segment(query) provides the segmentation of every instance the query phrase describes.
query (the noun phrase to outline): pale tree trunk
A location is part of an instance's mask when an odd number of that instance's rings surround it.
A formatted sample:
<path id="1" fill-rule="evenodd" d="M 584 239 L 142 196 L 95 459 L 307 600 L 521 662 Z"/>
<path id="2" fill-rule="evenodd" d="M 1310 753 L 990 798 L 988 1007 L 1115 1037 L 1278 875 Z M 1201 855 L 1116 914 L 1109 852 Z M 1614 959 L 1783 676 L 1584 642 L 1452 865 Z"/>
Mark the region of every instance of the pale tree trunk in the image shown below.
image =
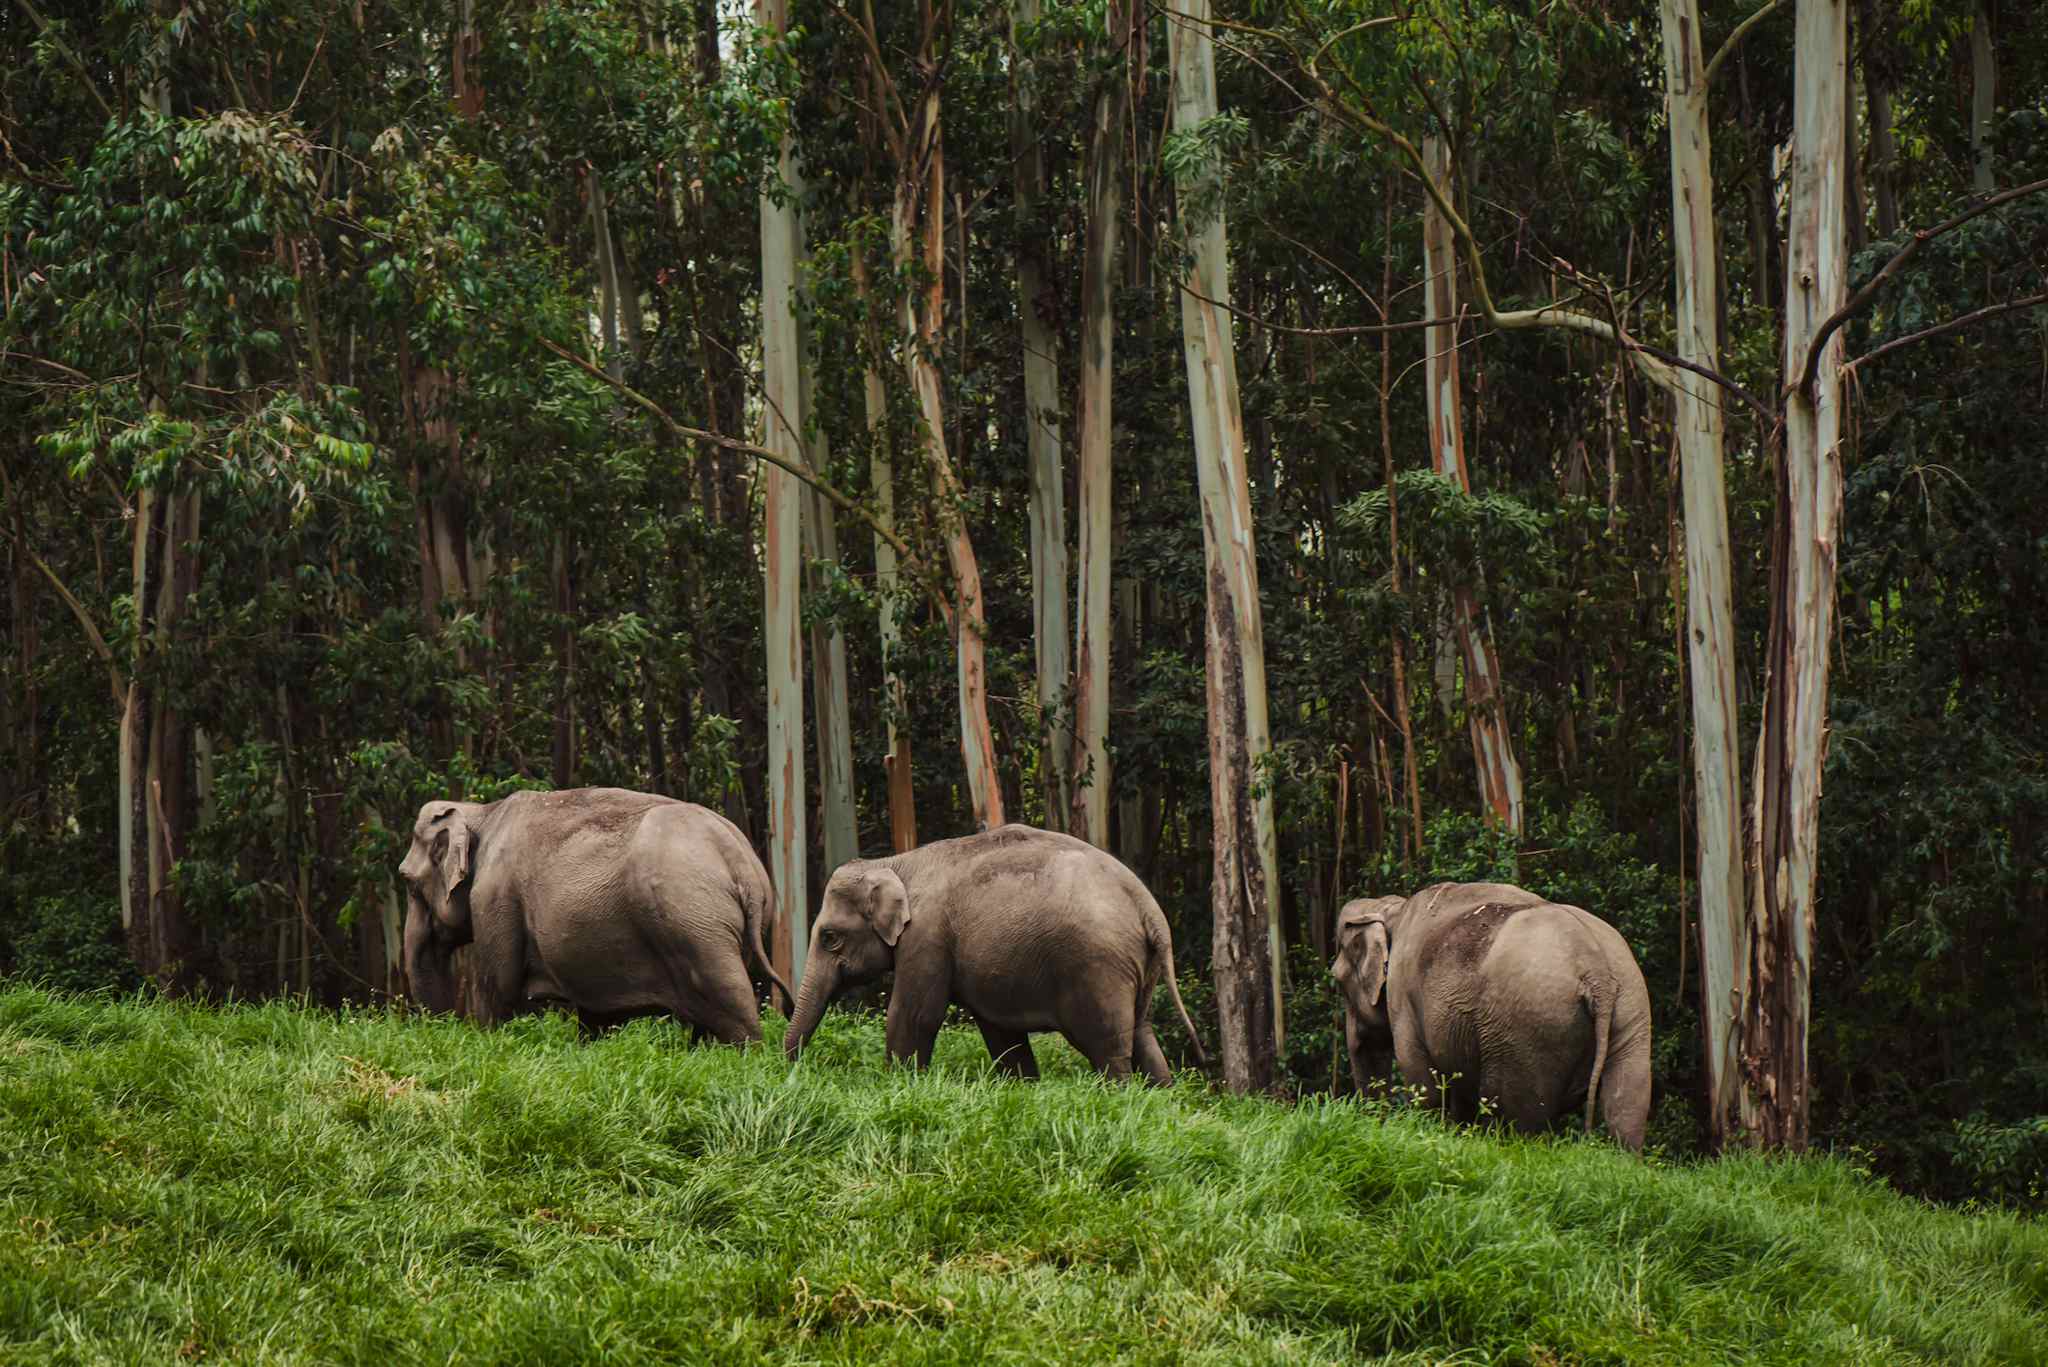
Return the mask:
<path id="1" fill-rule="evenodd" d="M 1179 204 L 1204 218 L 1188 225 L 1193 262 L 1179 293 L 1203 525 L 1207 587 L 1206 684 L 1212 807 L 1214 965 L 1225 1086 L 1240 1093 L 1272 1086 L 1283 1029 L 1277 916 L 1277 849 L 1271 793 L 1260 767 L 1270 748 L 1257 564 L 1230 314 L 1226 228 L 1221 201 L 1220 168 L 1211 163 L 1184 177 L 1179 187 Z M 1192 0 L 1170 21 L 1173 124 L 1187 134 L 1218 114 L 1208 0 Z"/>
<path id="2" fill-rule="evenodd" d="M 1422 851 L 1423 819 L 1411 704 L 1407 679 L 1405 628 L 1397 628 L 1391 638 L 1391 660 L 1397 722 L 1403 745 L 1403 778 L 1407 799 L 1408 826 L 1403 858 L 1410 861 Z M 1390 592 L 1398 604 L 1403 592 L 1398 505 L 1391 417 L 1392 383 L 1392 333 L 1381 333 L 1379 407 L 1384 483 L 1388 499 L 1389 575 Z M 1390 172 L 1384 186 L 1382 322 L 1390 321 L 1389 313 L 1394 292 L 1393 269 L 1393 228 L 1394 178 Z"/>
<path id="3" fill-rule="evenodd" d="M 1512 746 L 1501 697 L 1499 665 L 1490 630 L 1470 584 L 1459 584 L 1453 594 L 1453 627 L 1464 672 L 1469 734 L 1482 795 L 1490 818 L 1518 835 L 1523 828 L 1522 774 Z M 1468 494 L 1471 490 L 1463 443 L 1457 330 L 1456 261 L 1452 229 L 1430 197 L 1424 210 L 1425 314 L 1430 322 L 1426 374 L 1432 459 L 1438 472 Z M 1441 138 L 1432 135 L 1424 140 L 1423 155 L 1429 174 L 1444 186 L 1449 184 L 1448 152 Z"/>
<path id="4" fill-rule="evenodd" d="M 1129 75 L 1120 64 L 1105 74 L 1096 93 L 1087 162 L 1087 198 L 1081 308 L 1081 366 L 1078 403 L 1080 445 L 1076 639 L 1074 656 L 1075 750 L 1071 830 L 1098 847 L 1107 849 L 1112 786 L 1106 747 L 1111 663 L 1112 447 L 1116 262 L 1122 231 L 1125 127 L 1129 102 Z M 1137 10 L 1131 0 L 1111 0 L 1106 13 L 1111 48 L 1127 59 Z"/>
<path id="5" fill-rule="evenodd" d="M 467 604 L 482 587 L 483 561 L 471 539 L 469 485 L 458 422 L 451 408 L 455 385 L 446 371 L 434 364 L 412 365 L 410 393 L 414 433 L 421 439 L 422 457 L 412 470 L 420 554 L 420 601 L 423 629 L 430 638 L 440 635 L 445 603 Z M 476 26 L 474 0 L 459 0 L 451 56 L 451 93 L 460 118 L 470 121 L 481 115 L 483 88 L 475 70 L 481 51 L 481 36 Z M 437 749 L 453 751 L 453 731 L 443 730 L 437 739 Z M 457 655 L 462 667 L 469 668 L 466 650 Z"/>
<path id="6" fill-rule="evenodd" d="M 623 375 L 623 356 L 621 350 L 621 290 L 616 258 L 611 236 L 606 198 L 601 178 L 593 168 L 585 174 L 594 247 L 594 256 L 600 287 L 600 337 L 606 359 L 606 369 L 616 379 Z"/>
<path id="7" fill-rule="evenodd" d="M 566 529 L 557 533 L 553 554 L 554 601 L 558 618 L 556 652 L 556 692 L 551 751 L 554 784 L 559 790 L 575 786 L 578 755 L 575 698 L 577 675 L 576 603 L 573 584 L 574 535 Z"/>
<path id="8" fill-rule="evenodd" d="M 1995 152 L 1991 141 L 1996 104 L 1997 65 L 1993 43 L 1994 35 L 1993 0 L 1977 0 L 1971 28 L 1972 90 L 1970 133 L 1973 167 L 1973 189 L 1979 194 L 1991 194 L 1995 188 Z"/>
<path id="9" fill-rule="evenodd" d="M 804 485 L 780 466 L 768 465 L 761 473 L 764 491 L 765 638 L 768 741 L 767 764 L 771 877 L 778 905 L 772 956 L 786 982 L 800 981 L 807 944 L 807 816 L 803 745 L 803 657 L 799 613 Z M 764 190 L 759 203 L 762 259 L 761 313 L 765 434 L 763 444 L 792 465 L 802 464 L 800 345 L 794 307 L 799 240 L 796 203 L 789 194 L 778 199 Z M 787 0 L 756 0 L 756 23 L 776 35 L 787 32 Z M 777 170 L 786 187 L 794 183 L 792 138 L 784 134 Z"/>
<path id="10" fill-rule="evenodd" d="M 1818 819 L 1826 744 L 1827 692 L 1843 482 L 1840 449 L 1842 331 L 1837 330 L 1820 352 L 1812 389 L 1801 386 L 1813 338 L 1846 297 L 1843 86 L 1847 78 L 1846 0 L 1806 0 L 1797 9 L 1786 281 L 1785 434 L 1774 537 L 1768 672 L 1758 749 L 1751 854 L 1751 984 L 1742 1022 L 1740 1121 L 1747 1138 L 1764 1146 L 1804 1149 L 1808 1135 L 1807 1051 L 1818 848 Z"/>
<path id="11" fill-rule="evenodd" d="M 1702 1014 L 1706 1031 L 1706 1086 L 1714 1142 L 1723 1143 L 1735 1118 L 1738 1025 L 1749 983 L 1743 892 L 1730 552 L 1724 481 L 1722 390 L 1693 372 L 1679 371 L 1671 397 L 1682 472 L 1685 538 L 1687 644 L 1690 669 L 1697 835 Z M 1671 158 L 1677 355 L 1685 361 L 1718 371 L 1718 274 L 1708 102 L 1697 0 L 1661 0 Z"/>
<path id="12" fill-rule="evenodd" d="M 811 628 L 813 719 L 820 782 L 825 864 L 821 879 L 858 855 L 845 640 L 837 620 L 819 622 Z M 825 565 L 839 563 L 839 551 L 835 509 L 822 494 L 806 485 L 802 499 L 803 553 L 807 564 L 806 577 L 814 595 L 823 589 Z M 830 442 L 816 418 L 814 346 L 803 314 L 797 317 L 800 413 L 798 420 L 810 469 L 823 472 L 830 468 Z M 800 165 L 790 164 L 789 181 L 796 204 L 796 249 L 805 276 L 798 288 L 808 289 L 809 257 L 802 214 L 808 194 Z"/>
<path id="13" fill-rule="evenodd" d="M 917 68 L 927 83 L 917 96 L 898 159 L 891 238 L 898 270 L 906 275 L 922 272 L 919 285 L 904 294 L 901 319 L 905 357 L 925 432 L 926 451 L 937 488 L 938 515 L 954 585 L 953 620 L 961 746 L 971 808 L 978 830 L 1004 824 L 1004 807 L 987 708 L 986 613 L 979 567 L 965 520 L 965 492 L 948 453 L 942 383 L 938 368 L 943 317 L 945 169 L 937 69 L 937 18 L 928 0 L 923 5 Z"/>
<path id="14" fill-rule="evenodd" d="M 888 444 L 888 406 L 886 382 L 879 368 L 880 341 L 871 334 L 864 374 L 865 418 L 870 445 L 871 477 L 878 527 L 874 540 L 877 594 L 880 600 L 879 627 L 888 746 L 884 761 L 893 851 L 900 854 L 918 846 L 906 694 L 897 664 L 901 643 L 898 559 L 894 547 L 879 529 L 895 530 L 894 470 Z M 863 317 L 874 319 L 874 303 L 863 259 L 856 253 L 852 263 L 853 279 L 861 300 Z"/>
<path id="15" fill-rule="evenodd" d="M 1069 675 L 1067 592 L 1068 574 L 1058 368 L 1057 289 L 1050 272 L 1050 236 L 1041 220 L 1044 174 L 1039 123 L 1036 61 L 1017 46 L 1018 31 L 1038 22 L 1040 0 L 1018 0 L 1012 17 L 1010 138 L 1018 229 L 1017 286 L 1022 340 L 1030 498 L 1029 509 L 1038 698 L 1040 717 L 1040 761 L 1046 826 L 1064 830 L 1071 799 L 1067 726 L 1060 723 Z"/>

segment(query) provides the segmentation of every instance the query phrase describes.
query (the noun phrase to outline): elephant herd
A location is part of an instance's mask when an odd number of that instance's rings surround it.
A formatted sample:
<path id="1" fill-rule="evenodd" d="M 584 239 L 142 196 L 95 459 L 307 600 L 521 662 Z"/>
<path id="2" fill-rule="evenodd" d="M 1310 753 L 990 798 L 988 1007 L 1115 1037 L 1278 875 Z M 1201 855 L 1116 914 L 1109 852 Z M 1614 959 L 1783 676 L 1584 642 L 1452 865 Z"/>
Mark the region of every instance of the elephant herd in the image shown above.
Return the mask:
<path id="1" fill-rule="evenodd" d="M 433 800 L 420 809 L 400 872 L 407 890 L 403 961 L 413 999 L 434 1012 L 458 1009 L 454 950 L 469 946 L 464 1011 L 489 1025 L 544 1001 L 566 1003 L 592 1033 L 639 1015 L 665 1013 L 718 1040 L 739 1045 L 761 1038 L 755 967 L 793 1004 L 784 1050 L 796 1059 L 832 999 L 893 971 L 885 1022 L 889 1056 L 927 1066 L 949 1005 L 973 1017 L 1000 1072 L 1036 1077 L 1030 1034 L 1058 1031 L 1102 1074 L 1168 1083 L 1172 1074 L 1149 1020 L 1154 988 L 1163 983 L 1192 1041 L 1197 1038 L 1179 994 L 1167 919 L 1140 879 L 1110 855 L 1076 838 L 1016 824 L 838 868 L 824 890 L 799 988 L 782 981 L 763 947 L 774 906 L 769 876 L 747 839 L 725 817 L 698 805 L 619 788 L 517 793 L 491 804 Z M 1334 974 L 1344 994 L 1349 1062 L 1360 1089 L 1395 1065 L 1425 1101 L 1464 1121 L 1488 1108 L 1521 1130 L 1540 1131 L 1583 1101 L 1589 1131 L 1596 1107 L 1619 1143 L 1640 1149 L 1650 1100 L 1650 1017 L 1646 985 L 1627 942 L 1600 918 L 1506 884 L 1438 884 L 1409 897 L 1358 898 L 1341 909 Z"/>

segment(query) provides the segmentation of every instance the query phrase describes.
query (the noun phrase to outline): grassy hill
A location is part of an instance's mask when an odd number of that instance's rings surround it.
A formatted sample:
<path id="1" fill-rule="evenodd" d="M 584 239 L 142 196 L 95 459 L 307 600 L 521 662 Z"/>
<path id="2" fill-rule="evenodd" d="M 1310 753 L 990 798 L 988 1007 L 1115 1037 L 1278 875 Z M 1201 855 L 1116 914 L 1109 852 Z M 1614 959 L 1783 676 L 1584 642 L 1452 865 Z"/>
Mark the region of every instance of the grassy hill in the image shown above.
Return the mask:
<path id="1" fill-rule="evenodd" d="M 2048 1227 L 2010 1217 L 1927 1209 L 1830 1160 L 1667 1166 L 1573 1139 L 1533 1142 L 1449 1132 L 1431 1119 L 1340 1102 L 1287 1107 L 1215 1096 L 1194 1082 L 1166 1091 L 1100 1084 L 1057 1042 L 1038 1045 L 1049 1077 L 1037 1086 L 989 1081 L 978 1035 L 949 1030 L 930 1076 L 883 1066 L 879 1022 L 832 1018 L 798 1069 L 769 1049 L 690 1048 L 672 1026 L 644 1021 L 590 1045 L 562 1018 L 529 1019 L 492 1033 L 383 1013 L 325 1014 L 276 1005 L 225 1010 L 0 990 L 0 1361 L 536 1362 L 1313 1361 L 2048 1362 Z"/>

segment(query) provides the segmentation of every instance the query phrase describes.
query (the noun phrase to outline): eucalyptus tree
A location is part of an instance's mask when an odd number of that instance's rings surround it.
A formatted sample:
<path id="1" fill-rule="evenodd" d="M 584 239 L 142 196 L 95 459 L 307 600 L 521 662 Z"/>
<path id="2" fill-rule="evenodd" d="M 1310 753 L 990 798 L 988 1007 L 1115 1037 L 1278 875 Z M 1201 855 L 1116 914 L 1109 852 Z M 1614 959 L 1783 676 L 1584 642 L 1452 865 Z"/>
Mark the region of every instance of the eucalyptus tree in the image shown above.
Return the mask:
<path id="1" fill-rule="evenodd" d="M 1053 235 L 1046 220 L 1044 140 L 1051 131 L 1041 126 L 1041 6 L 1037 0 L 1016 0 L 1010 16 L 1010 141 L 1017 231 L 1016 280 L 1024 391 L 1024 416 L 1030 480 L 1029 506 L 1034 637 L 1045 825 L 1065 829 L 1071 804 L 1068 708 L 1070 659 L 1066 597 L 1069 577 L 1060 401 L 1058 303 L 1054 294 Z"/>
<path id="2" fill-rule="evenodd" d="M 765 445 L 780 457 L 763 475 L 764 638 L 767 662 L 769 870 L 779 903 L 773 956 L 789 981 L 800 981 L 809 937 L 806 869 L 808 796 L 805 781 L 801 628 L 799 606 L 803 551 L 803 485 L 787 467 L 804 465 L 802 351 L 796 316 L 797 269 L 801 253 L 793 131 L 785 125 L 781 132 L 775 179 L 763 185 L 760 207 L 761 261 L 761 340 Z M 775 40 L 788 32 L 788 0 L 756 0 L 756 22 Z"/>
<path id="3" fill-rule="evenodd" d="M 1131 58 L 1141 33 L 1141 11 L 1135 0 L 1111 0 L 1105 10 L 1106 37 L 1096 47 L 1097 84 L 1088 141 L 1080 320 L 1078 531 L 1074 664 L 1073 830 L 1100 848 L 1108 848 L 1112 788 L 1107 743 L 1111 657 L 1110 608 L 1113 499 L 1112 455 L 1115 307 L 1118 247 L 1122 239 L 1126 129 L 1134 71 Z"/>
<path id="4" fill-rule="evenodd" d="M 966 491 L 948 448 L 944 385 L 939 366 L 946 301 L 944 291 L 946 165 L 942 118 L 943 51 L 950 42 L 955 16 L 952 0 L 920 0 L 912 62 L 913 83 L 904 85 L 890 72 L 871 9 L 855 26 L 864 49 L 869 96 L 894 169 L 889 248 L 903 286 L 900 308 L 901 353 L 923 425 L 924 450 L 936 488 L 938 520 L 953 580 L 949 617 L 955 656 L 960 744 L 970 804 L 977 827 L 985 829 L 1004 823 L 1005 811 L 988 711 L 987 640 L 988 606 L 966 514 Z"/>
<path id="5" fill-rule="evenodd" d="M 1265 767 L 1271 748 L 1257 563 L 1232 325 L 1221 164 L 1213 143 L 1218 109 L 1208 0 L 1192 0 L 1169 18 L 1176 179 L 1191 259 L 1178 290 L 1206 564 L 1206 671 L 1211 810 L 1213 958 L 1224 1081 L 1235 1092 L 1260 1091 L 1271 1085 L 1283 1034 L 1280 941 L 1275 908 L 1279 882 L 1272 793 Z"/>

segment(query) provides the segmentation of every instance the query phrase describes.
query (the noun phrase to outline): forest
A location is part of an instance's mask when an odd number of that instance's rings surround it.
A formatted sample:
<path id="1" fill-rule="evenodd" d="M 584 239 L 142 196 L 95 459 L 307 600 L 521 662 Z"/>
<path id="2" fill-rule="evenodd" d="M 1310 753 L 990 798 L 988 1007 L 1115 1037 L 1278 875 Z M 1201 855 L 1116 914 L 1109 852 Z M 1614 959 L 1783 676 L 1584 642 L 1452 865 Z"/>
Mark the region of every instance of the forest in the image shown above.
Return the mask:
<path id="1" fill-rule="evenodd" d="M 1628 937 L 1654 1002 L 1657 1149 L 1830 1148 L 1918 1196 L 2040 1209 L 2048 1189 L 2048 230 L 2048 23 L 2018 0 L 1244 0 L 1240 2 L 517 0 L 8 0 L 0 17 L 0 973 L 60 989 L 365 1005 L 403 997 L 398 866 L 423 801 L 617 785 L 706 804 L 743 829 L 774 875 L 778 964 L 799 967 L 808 919 L 838 865 L 1013 820 L 1076 834 L 1122 859 L 1166 910 L 1186 997 L 1227 1090 L 1299 1098 L 1349 1089 L 1329 956 L 1341 904 L 1447 879 L 1514 882 L 1597 913 Z"/>

